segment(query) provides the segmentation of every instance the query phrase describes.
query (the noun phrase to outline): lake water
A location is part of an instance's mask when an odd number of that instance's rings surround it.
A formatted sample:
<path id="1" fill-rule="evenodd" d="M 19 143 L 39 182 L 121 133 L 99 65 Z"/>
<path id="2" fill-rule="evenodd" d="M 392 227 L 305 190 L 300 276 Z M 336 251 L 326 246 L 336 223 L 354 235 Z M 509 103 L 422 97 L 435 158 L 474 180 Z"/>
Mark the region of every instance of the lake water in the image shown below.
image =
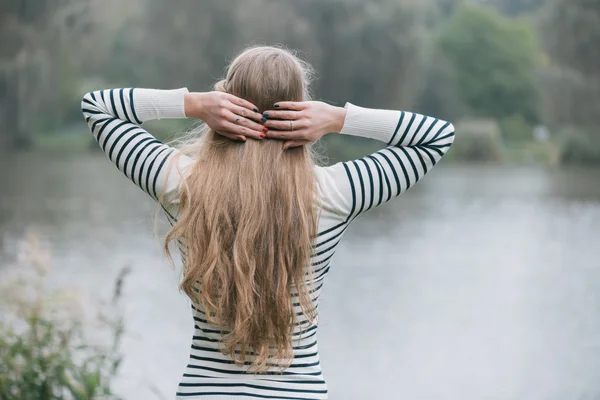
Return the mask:
<path id="1" fill-rule="evenodd" d="M 440 166 L 406 195 L 362 217 L 351 227 L 335 257 L 321 298 L 319 344 L 331 400 L 378 399 L 537 400 L 600 399 L 600 170 L 566 170 L 546 168 Z M 0 243 L 5 259 L 14 255 L 15 242 L 31 227 L 46 236 L 53 246 L 53 284 L 78 286 L 93 295 L 109 296 L 117 273 L 126 264 L 132 268 L 124 293 L 127 332 L 123 345 L 125 359 L 116 389 L 128 399 L 160 399 L 155 390 L 172 399 L 185 365 L 192 333 L 192 320 L 186 299 L 177 291 L 178 272 L 170 269 L 153 234 L 153 203 L 138 189 L 127 181 L 101 154 L 28 154 L 0 156 Z"/>

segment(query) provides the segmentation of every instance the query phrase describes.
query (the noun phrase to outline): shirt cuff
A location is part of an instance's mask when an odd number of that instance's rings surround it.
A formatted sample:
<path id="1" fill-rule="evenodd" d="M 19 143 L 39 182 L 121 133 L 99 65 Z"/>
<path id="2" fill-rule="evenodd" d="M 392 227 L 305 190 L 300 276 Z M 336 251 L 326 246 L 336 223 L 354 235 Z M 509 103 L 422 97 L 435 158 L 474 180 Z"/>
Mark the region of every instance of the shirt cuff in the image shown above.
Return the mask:
<path id="1" fill-rule="evenodd" d="M 350 103 L 346 103 L 345 107 L 347 111 L 343 127 L 340 133 L 348 135 L 364 137 L 381 141 L 386 143 L 390 141 L 397 127 L 400 115 L 400 111 L 364 108 L 354 105 Z"/>
<path id="2" fill-rule="evenodd" d="M 141 121 L 157 120 L 162 119 L 187 118 L 184 111 L 184 95 L 189 92 L 187 88 L 183 88 L 171 90 L 135 88 L 133 94 L 135 111 L 138 117 Z"/>

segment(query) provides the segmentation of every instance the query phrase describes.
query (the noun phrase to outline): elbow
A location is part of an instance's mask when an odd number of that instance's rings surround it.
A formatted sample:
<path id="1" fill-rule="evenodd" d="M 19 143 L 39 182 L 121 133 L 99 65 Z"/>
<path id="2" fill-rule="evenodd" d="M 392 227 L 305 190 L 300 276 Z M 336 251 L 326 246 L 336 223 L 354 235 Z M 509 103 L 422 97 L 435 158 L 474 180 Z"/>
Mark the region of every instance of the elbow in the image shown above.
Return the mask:
<path id="1" fill-rule="evenodd" d="M 455 126 L 451 123 L 449 123 L 449 132 L 450 130 L 453 134 L 455 131 Z"/>
<path id="2" fill-rule="evenodd" d="M 454 142 L 455 138 L 455 127 L 452 123 L 448 122 L 448 126 L 446 129 L 447 133 L 444 135 L 447 137 L 447 141 L 450 145 Z"/>
<path id="3" fill-rule="evenodd" d="M 448 122 L 448 125 L 439 139 L 436 144 L 445 154 L 449 148 L 453 145 L 455 138 L 455 128 L 453 124 Z"/>
<path id="4" fill-rule="evenodd" d="M 94 103 L 93 96 L 92 92 L 88 92 L 82 97 L 81 104 L 82 109 L 85 108 L 86 108 L 86 104 L 89 105 Z"/>
<path id="5" fill-rule="evenodd" d="M 90 119 L 91 115 L 91 112 L 95 110 L 97 108 L 95 104 L 94 97 L 92 93 L 93 92 L 87 92 L 82 98 L 80 106 L 83 115 L 86 120 L 86 122 Z"/>

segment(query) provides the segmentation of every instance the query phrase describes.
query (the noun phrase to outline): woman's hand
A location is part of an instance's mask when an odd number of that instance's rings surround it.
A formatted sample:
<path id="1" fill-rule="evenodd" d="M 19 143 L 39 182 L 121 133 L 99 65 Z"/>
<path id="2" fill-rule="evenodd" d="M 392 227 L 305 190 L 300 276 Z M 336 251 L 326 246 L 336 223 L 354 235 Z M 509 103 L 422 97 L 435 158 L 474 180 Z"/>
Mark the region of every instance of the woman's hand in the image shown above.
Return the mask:
<path id="1" fill-rule="evenodd" d="M 233 140 L 245 141 L 247 136 L 260 140 L 265 138 L 265 133 L 267 129 L 259 123 L 255 122 L 261 120 L 262 116 L 254 104 L 230 94 L 216 91 L 201 93 L 185 93 L 184 106 L 186 117 L 201 119 L 214 131 Z"/>
<path id="2" fill-rule="evenodd" d="M 332 106 L 323 102 L 315 101 L 308 101 L 306 102 L 280 102 L 274 105 L 274 110 L 266 111 L 263 115 L 268 119 L 264 125 L 268 128 L 267 137 L 285 140 L 284 146 L 284 150 L 293 147 L 299 146 L 318 141 L 324 135 L 331 132 L 340 132 L 343 126 L 346 114 L 345 108 Z"/>

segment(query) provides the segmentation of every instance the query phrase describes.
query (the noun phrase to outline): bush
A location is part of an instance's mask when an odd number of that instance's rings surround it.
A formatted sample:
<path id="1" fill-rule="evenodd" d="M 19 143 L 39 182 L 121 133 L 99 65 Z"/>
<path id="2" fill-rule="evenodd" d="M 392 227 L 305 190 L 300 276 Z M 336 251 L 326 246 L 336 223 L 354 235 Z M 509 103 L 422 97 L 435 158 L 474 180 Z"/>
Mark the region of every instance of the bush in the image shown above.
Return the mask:
<path id="1" fill-rule="evenodd" d="M 503 149 L 500 132 L 498 125 L 495 121 L 483 119 L 469 119 L 461 121 L 456 124 L 456 129 L 457 135 L 454 143 L 448 154 L 450 159 L 471 162 L 499 162 L 503 160 Z"/>
<path id="2" fill-rule="evenodd" d="M 503 138 L 508 141 L 517 142 L 528 141 L 532 140 L 533 127 L 525 121 L 525 119 L 522 115 L 517 114 L 504 118 L 499 121 L 499 125 L 502 132 Z"/>
<path id="3" fill-rule="evenodd" d="M 560 150 L 556 144 L 552 141 L 537 141 L 532 140 L 514 143 L 509 147 L 505 148 L 505 161 L 509 163 L 518 164 L 531 164 L 556 165 L 560 163 Z"/>
<path id="4" fill-rule="evenodd" d="M 36 236 L 31 233 L 25 242 L 19 265 L 2 270 L 2 284 L 0 288 L 0 314 L 3 318 L 0 322 L 0 400 L 89 400 L 112 395 L 110 387 L 111 380 L 115 376 L 121 359 L 118 348 L 122 331 L 122 323 L 120 318 L 105 316 L 89 321 L 83 317 L 83 313 L 73 308 L 81 304 L 76 298 L 65 291 L 46 292 L 45 284 L 50 258 L 49 253 Z M 103 327 L 95 333 L 110 333 L 112 345 L 98 345 L 84 328 L 88 329 L 100 321 Z M 120 287 L 124 275 L 118 280 L 115 300 L 119 299 Z"/>
<path id="5" fill-rule="evenodd" d="M 561 163 L 567 165 L 600 165 L 600 135 L 593 135 L 581 132 L 571 132 L 566 135 L 563 143 L 560 156 Z"/>
<path id="6" fill-rule="evenodd" d="M 315 145 L 314 149 L 318 156 L 318 162 L 322 165 L 330 165 L 342 161 L 354 160 L 375 152 L 384 147 L 382 143 L 374 140 L 357 137 L 337 135 L 327 135 Z"/>

